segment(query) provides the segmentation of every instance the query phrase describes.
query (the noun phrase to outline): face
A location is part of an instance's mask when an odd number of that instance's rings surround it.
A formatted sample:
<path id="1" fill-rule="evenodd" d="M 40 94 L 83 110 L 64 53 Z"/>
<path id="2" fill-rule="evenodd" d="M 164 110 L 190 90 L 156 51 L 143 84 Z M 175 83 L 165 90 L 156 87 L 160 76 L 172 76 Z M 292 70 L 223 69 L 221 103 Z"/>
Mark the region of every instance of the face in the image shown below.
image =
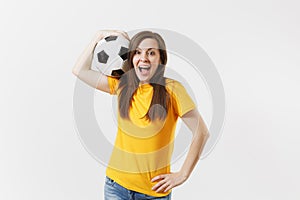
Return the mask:
<path id="1" fill-rule="evenodd" d="M 149 83 L 150 80 L 154 74 L 157 69 L 159 64 L 160 64 L 160 54 L 158 44 L 156 40 L 151 38 L 147 38 L 141 41 L 141 42 L 135 51 L 135 53 L 132 60 L 135 71 L 136 74 L 142 84 Z"/>

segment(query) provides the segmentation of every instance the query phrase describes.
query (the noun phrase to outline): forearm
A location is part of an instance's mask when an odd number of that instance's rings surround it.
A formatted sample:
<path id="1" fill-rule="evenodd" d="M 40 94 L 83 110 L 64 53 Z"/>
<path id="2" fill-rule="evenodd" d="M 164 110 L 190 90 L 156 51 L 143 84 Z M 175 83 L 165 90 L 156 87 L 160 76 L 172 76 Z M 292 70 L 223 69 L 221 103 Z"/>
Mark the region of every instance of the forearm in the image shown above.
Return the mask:
<path id="1" fill-rule="evenodd" d="M 205 128 L 198 130 L 193 134 L 193 138 L 190 146 L 189 151 L 185 160 L 181 168 L 180 172 L 183 176 L 185 180 L 186 179 L 189 177 L 193 170 L 196 164 L 200 158 L 200 156 L 202 152 L 206 142 L 209 136 L 209 134 L 206 128 Z"/>
<path id="2" fill-rule="evenodd" d="M 95 39 L 93 39 L 88 45 L 86 48 L 80 56 L 77 61 L 72 71 L 73 71 L 73 75 L 74 73 L 77 77 L 79 74 L 79 72 L 83 71 L 87 71 L 91 69 L 92 60 L 93 56 L 93 52 L 96 45 L 97 44 L 97 40 Z"/>
<path id="3" fill-rule="evenodd" d="M 94 70 L 91 70 L 91 66 L 93 57 L 93 52 L 95 47 L 100 40 L 110 35 L 116 35 L 114 36 L 122 35 L 129 40 L 131 40 L 130 39 L 126 32 L 122 31 L 114 30 L 100 30 L 102 31 L 98 31 L 92 40 L 78 59 L 72 71 L 76 76 L 79 76 L 79 72 L 85 71 L 84 72 L 84 74 L 88 74 L 85 72 L 88 72 L 94 76 L 96 75 Z M 87 75 L 82 75 L 85 76 Z M 83 79 L 85 78 L 84 76 Z"/>
<path id="4" fill-rule="evenodd" d="M 98 42 L 102 39 L 108 36 L 112 35 L 119 36 L 117 35 L 122 35 L 128 39 L 130 41 L 129 37 L 126 32 L 115 30 L 101 30 L 96 33 L 96 34 L 80 56 L 75 64 L 75 65 L 72 70 L 73 74 L 78 77 L 78 78 L 92 87 L 105 92 L 110 92 L 110 90 L 107 79 L 107 76 L 101 72 L 97 70 L 92 70 L 91 67 L 93 58 L 94 50 Z"/>
<path id="5" fill-rule="evenodd" d="M 195 132 L 194 135 L 188 154 L 184 163 L 180 171 L 175 173 L 165 174 L 159 175 L 154 177 L 151 181 L 154 182 L 158 180 L 160 181 L 152 187 L 152 190 L 156 190 L 154 191 L 159 192 L 163 191 L 166 192 L 174 187 L 175 187 L 183 183 L 190 175 L 200 157 L 201 153 L 206 142 L 209 136 L 205 126 L 201 127 L 203 128 L 199 132 Z"/>

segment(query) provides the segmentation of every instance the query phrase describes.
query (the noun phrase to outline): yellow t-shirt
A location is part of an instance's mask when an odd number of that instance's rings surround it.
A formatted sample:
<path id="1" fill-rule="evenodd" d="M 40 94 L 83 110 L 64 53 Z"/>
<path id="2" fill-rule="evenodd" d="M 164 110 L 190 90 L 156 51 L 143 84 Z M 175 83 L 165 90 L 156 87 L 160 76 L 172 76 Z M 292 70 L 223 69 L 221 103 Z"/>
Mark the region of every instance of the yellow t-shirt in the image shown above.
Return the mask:
<path id="1" fill-rule="evenodd" d="M 172 191 L 157 193 L 151 189 L 157 182 L 151 182 L 151 179 L 157 175 L 170 173 L 170 163 L 173 150 L 175 132 L 177 119 L 189 111 L 195 108 L 195 105 L 183 86 L 177 81 L 170 79 L 166 79 L 166 88 L 171 98 L 171 104 L 166 118 L 163 122 L 159 121 L 149 122 L 149 120 L 142 118 L 148 111 L 152 99 L 153 91 L 153 87 L 149 84 L 144 84 L 139 86 L 132 99 L 129 114 L 130 120 L 121 118 L 118 113 L 118 129 L 114 146 L 109 163 L 106 170 L 106 175 L 127 189 L 153 196 L 159 197 L 167 195 Z M 118 84 L 119 80 L 108 76 L 108 81 L 110 89 L 110 94 L 119 95 Z"/>

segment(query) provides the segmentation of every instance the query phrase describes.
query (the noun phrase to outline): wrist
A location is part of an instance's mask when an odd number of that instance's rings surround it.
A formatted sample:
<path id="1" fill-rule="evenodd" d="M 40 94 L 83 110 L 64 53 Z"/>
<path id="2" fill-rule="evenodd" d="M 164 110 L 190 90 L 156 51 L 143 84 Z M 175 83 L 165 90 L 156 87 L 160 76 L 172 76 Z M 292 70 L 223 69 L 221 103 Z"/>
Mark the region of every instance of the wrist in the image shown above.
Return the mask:
<path id="1" fill-rule="evenodd" d="M 189 176 L 189 173 L 184 170 L 180 170 L 179 172 L 181 176 L 184 180 L 187 180 Z"/>
<path id="2" fill-rule="evenodd" d="M 96 33 L 96 34 L 93 38 L 91 42 L 95 44 L 96 44 L 105 37 L 105 33 L 104 33 L 100 31 Z"/>

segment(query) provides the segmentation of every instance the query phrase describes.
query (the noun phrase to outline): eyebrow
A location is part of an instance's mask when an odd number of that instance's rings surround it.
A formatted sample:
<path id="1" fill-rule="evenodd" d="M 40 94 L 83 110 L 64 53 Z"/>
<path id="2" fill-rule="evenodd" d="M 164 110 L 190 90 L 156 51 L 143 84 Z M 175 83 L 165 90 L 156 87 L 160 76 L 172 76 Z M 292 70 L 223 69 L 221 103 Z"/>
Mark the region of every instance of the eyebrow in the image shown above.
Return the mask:
<path id="1" fill-rule="evenodd" d="M 160 50 L 157 48 L 148 48 L 147 51 L 154 49 L 155 50 Z M 136 50 L 143 50 L 141 48 L 137 47 Z"/>

